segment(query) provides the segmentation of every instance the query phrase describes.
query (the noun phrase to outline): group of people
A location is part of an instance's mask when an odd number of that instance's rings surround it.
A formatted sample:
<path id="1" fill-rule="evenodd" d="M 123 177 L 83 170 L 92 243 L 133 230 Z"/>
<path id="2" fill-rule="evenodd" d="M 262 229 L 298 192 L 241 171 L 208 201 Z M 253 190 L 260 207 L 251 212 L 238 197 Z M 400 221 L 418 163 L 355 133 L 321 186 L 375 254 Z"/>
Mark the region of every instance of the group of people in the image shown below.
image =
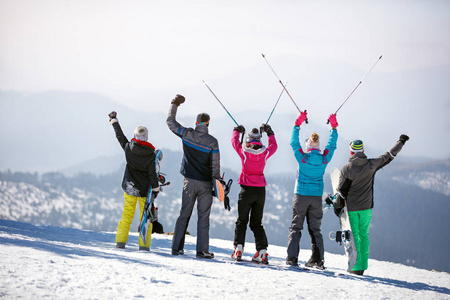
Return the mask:
<path id="1" fill-rule="evenodd" d="M 220 175 L 220 156 L 218 140 L 208 133 L 210 117 L 207 113 L 202 113 L 197 116 L 195 128 L 185 127 L 176 121 L 177 108 L 185 102 L 185 97 L 177 94 L 171 103 L 166 123 L 171 131 L 182 140 L 183 154 L 180 173 L 184 176 L 184 180 L 180 213 L 176 221 L 172 242 L 172 255 L 184 255 L 185 234 L 195 203 L 197 203 L 198 220 L 197 227 L 196 258 L 213 259 L 215 254 L 209 251 L 209 238 L 210 214 L 213 198 L 213 179 L 224 182 Z M 323 215 L 322 200 L 324 185 L 323 178 L 327 165 L 331 160 L 336 149 L 338 136 L 336 114 L 331 114 L 328 119 L 331 126 L 329 140 L 322 153 L 320 146 L 320 139 L 318 133 L 312 133 L 302 146 L 299 139 L 301 125 L 308 118 L 305 110 L 294 122 L 290 143 L 298 164 L 298 171 L 292 208 L 292 218 L 288 239 L 286 265 L 298 266 L 299 246 L 305 218 L 312 245 L 312 254 L 305 266 L 324 269 L 324 243 L 320 228 Z M 264 264 L 268 263 L 268 240 L 262 223 L 267 183 L 263 172 L 268 158 L 274 154 L 278 148 L 274 132 L 269 124 L 262 124 L 260 128 L 253 128 L 245 137 L 245 141 L 238 139 L 245 136 L 245 128 L 241 125 L 234 128 L 231 139 L 231 143 L 241 160 L 242 169 L 238 182 L 241 188 L 238 199 L 238 216 L 235 226 L 233 259 L 240 261 L 244 251 L 246 231 L 248 224 L 254 235 L 256 250 L 253 261 Z M 358 255 L 357 263 L 350 273 L 362 275 L 368 266 L 369 248 L 369 227 L 371 220 L 373 204 L 373 181 L 375 172 L 390 162 L 399 152 L 409 137 L 402 134 L 392 149 L 377 158 L 370 159 L 365 155 L 362 141 L 356 140 L 350 144 L 350 162 L 342 168 L 334 211 L 338 217 L 343 207 L 347 206 Z M 137 203 L 139 201 L 141 216 L 147 194 L 150 188 L 155 198 L 160 190 L 155 168 L 155 147 L 148 142 L 148 129 L 139 125 L 134 132 L 134 137 L 130 142 L 123 134 L 115 113 L 109 115 L 119 143 L 125 151 L 126 167 L 122 184 L 125 202 L 122 217 L 119 223 L 116 236 L 116 246 L 124 249 Z M 148 251 L 151 243 L 151 233 L 145 242 L 139 239 L 139 249 Z M 265 131 L 268 137 L 268 146 L 262 144 L 262 135 Z"/>

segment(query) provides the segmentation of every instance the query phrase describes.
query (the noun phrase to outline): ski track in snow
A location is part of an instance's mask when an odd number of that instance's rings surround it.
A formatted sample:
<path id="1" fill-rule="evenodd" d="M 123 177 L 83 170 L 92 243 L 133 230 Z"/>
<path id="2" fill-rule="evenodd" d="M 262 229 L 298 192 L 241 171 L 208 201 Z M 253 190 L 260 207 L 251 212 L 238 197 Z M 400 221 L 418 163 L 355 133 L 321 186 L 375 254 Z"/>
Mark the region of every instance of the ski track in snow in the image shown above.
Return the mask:
<path id="1" fill-rule="evenodd" d="M 345 271 L 346 261 L 345 256 L 325 253 L 326 271 L 313 270 L 305 271 L 285 266 L 285 247 L 269 246 L 269 266 L 259 265 L 249 262 L 235 262 L 231 260 L 232 241 L 211 239 L 210 250 L 215 253 L 215 260 L 202 260 L 195 258 L 195 237 L 186 236 L 185 256 L 171 256 L 171 236 L 154 234 L 152 238 L 151 252 L 138 251 L 138 233 L 130 233 L 127 249 L 115 249 L 115 233 L 87 231 L 70 228 L 36 225 L 0 219 L 0 299 L 42 299 L 128 299 L 132 298 L 155 299 L 317 299 L 450 299 L 450 273 L 431 271 L 383 261 L 369 260 L 369 269 L 366 276 L 351 275 Z M 254 252 L 254 244 L 247 242 L 244 254 L 245 259 L 250 259 Z M 300 261 L 303 265 L 311 254 L 310 250 L 301 249 Z"/>

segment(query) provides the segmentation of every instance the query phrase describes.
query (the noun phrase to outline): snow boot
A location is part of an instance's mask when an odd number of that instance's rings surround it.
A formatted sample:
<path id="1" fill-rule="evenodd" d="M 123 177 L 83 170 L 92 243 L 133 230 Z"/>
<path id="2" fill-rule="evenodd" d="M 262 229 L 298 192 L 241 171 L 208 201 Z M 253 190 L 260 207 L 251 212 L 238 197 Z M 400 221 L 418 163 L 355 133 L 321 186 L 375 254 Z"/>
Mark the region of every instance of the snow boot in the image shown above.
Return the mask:
<path id="1" fill-rule="evenodd" d="M 252 261 L 257 263 L 264 264 L 268 264 L 268 254 L 266 249 L 262 249 L 262 250 L 257 251 L 252 259 Z"/>
<path id="2" fill-rule="evenodd" d="M 116 244 L 116 248 L 123 249 L 125 248 L 126 243 L 119 242 Z"/>
<path id="3" fill-rule="evenodd" d="M 197 252 L 196 256 L 197 258 L 206 259 L 210 259 L 214 258 L 214 253 L 208 252 Z"/>
<path id="4" fill-rule="evenodd" d="M 184 250 L 172 250 L 172 255 L 176 256 L 179 255 L 184 255 Z"/>
<path id="5" fill-rule="evenodd" d="M 321 270 L 325 270 L 324 263 L 324 261 L 323 260 L 319 262 L 314 260 L 311 258 L 305 265 L 305 267 L 310 268 L 316 268 Z"/>
<path id="6" fill-rule="evenodd" d="M 233 259 L 237 261 L 241 261 L 243 252 L 243 245 L 241 244 L 239 244 L 235 246 L 235 248 L 234 253 L 231 255 L 232 259 Z"/>
<path id="7" fill-rule="evenodd" d="M 364 272 L 364 270 L 356 270 L 354 271 L 349 271 L 350 274 L 358 275 L 362 276 Z"/>
<path id="8" fill-rule="evenodd" d="M 294 257 L 288 257 L 286 260 L 286 265 L 294 266 L 298 266 L 298 258 Z"/>

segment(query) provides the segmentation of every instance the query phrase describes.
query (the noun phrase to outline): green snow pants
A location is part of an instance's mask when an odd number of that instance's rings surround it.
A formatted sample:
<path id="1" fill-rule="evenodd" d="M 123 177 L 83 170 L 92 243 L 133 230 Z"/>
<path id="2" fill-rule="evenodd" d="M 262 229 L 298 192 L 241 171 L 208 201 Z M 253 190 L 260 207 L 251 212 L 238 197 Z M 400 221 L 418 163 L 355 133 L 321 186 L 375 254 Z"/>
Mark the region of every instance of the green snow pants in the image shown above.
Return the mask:
<path id="1" fill-rule="evenodd" d="M 368 266 L 369 250 L 369 243 L 370 245 L 369 236 L 369 229 L 371 221 L 372 215 L 372 208 L 367 210 L 357 211 L 349 211 L 348 213 L 352 231 L 357 251 L 357 260 L 355 265 L 352 271 L 363 270 L 367 270 Z"/>

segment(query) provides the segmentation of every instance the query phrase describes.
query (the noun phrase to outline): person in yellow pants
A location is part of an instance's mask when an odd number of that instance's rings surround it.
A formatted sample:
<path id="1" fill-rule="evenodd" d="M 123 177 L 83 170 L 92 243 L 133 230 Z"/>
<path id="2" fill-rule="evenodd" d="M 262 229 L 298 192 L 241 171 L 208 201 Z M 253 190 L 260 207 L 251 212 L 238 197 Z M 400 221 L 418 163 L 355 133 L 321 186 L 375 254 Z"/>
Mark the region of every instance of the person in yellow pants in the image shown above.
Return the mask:
<path id="1" fill-rule="evenodd" d="M 135 212 L 137 201 L 139 201 L 140 211 L 141 218 L 145 202 L 151 186 L 153 195 L 156 198 L 160 188 L 156 171 L 156 159 L 155 148 L 152 144 L 148 142 L 148 131 L 146 127 L 142 126 L 138 126 L 134 132 L 134 137 L 130 142 L 125 136 L 118 122 L 116 112 L 111 112 L 109 115 L 111 125 L 113 126 L 117 140 L 125 152 L 126 166 L 121 187 L 124 191 L 124 207 L 122 217 L 118 225 L 116 237 L 116 248 L 124 248 L 128 240 L 128 236 L 130 228 Z M 139 238 L 139 250 L 150 251 L 151 235 L 152 227 L 149 227 L 149 234 L 145 242 Z"/>
<path id="2" fill-rule="evenodd" d="M 124 191 L 124 207 L 121 219 L 118 225 L 116 237 L 116 244 L 125 244 L 127 243 L 130 227 L 135 214 L 136 205 L 139 200 L 140 218 L 142 218 L 142 213 L 145 205 L 146 197 L 138 197 L 129 195 Z M 146 240 L 145 243 L 142 239 L 139 234 L 139 246 L 141 250 L 146 250 L 150 248 L 151 243 L 152 223 L 150 223 Z"/>

